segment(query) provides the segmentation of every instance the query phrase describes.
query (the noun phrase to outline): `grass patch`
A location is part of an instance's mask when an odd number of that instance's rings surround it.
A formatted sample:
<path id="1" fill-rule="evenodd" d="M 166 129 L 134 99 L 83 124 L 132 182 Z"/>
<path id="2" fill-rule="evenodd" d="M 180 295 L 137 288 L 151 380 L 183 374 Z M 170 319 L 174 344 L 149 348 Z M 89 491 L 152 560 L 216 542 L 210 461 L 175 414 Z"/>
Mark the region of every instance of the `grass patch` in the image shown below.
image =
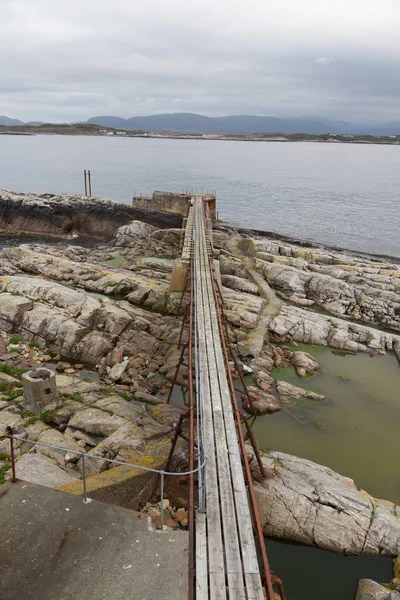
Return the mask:
<path id="1" fill-rule="evenodd" d="M 9 344 L 19 344 L 21 342 L 21 338 L 19 336 L 15 335 L 14 335 L 9 338 Z"/>
<path id="2" fill-rule="evenodd" d="M 59 394 L 60 401 L 61 400 L 65 402 L 65 401 L 72 400 L 76 402 L 83 403 L 84 403 L 84 399 L 82 395 L 78 392 L 74 392 L 71 394 L 66 395 L 64 394 Z"/>
<path id="3" fill-rule="evenodd" d="M 7 393 L 11 391 L 11 390 L 14 386 L 13 383 L 0 381 L 0 392 L 4 393 L 5 392 Z"/>
<path id="4" fill-rule="evenodd" d="M 0 366 L 0 372 L 1 372 L 19 379 L 21 378 L 22 374 L 28 371 L 28 369 L 24 368 L 14 368 L 9 365 L 6 363 L 1 363 Z"/>
<path id="5" fill-rule="evenodd" d="M 0 467 L 0 485 L 5 483 L 5 475 L 7 471 L 11 468 L 11 464 L 7 463 Z"/>
<path id="6" fill-rule="evenodd" d="M 76 402 L 83 403 L 84 403 L 84 399 L 81 393 L 77 392 L 74 392 L 68 397 L 72 400 Z"/>
<path id="7" fill-rule="evenodd" d="M 39 417 L 33 416 L 32 416 L 27 419 L 28 420 L 24 423 L 23 427 L 26 428 L 33 424 L 37 422 L 38 418 Z"/>
<path id="8" fill-rule="evenodd" d="M 118 391 L 117 394 L 124 399 L 128 401 L 132 400 L 131 399 L 131 395 L 125 392 Z"/>
<path id="9" fill-rule="evenodd" d="M 40 344 L 37 342 L 30 342 L 28 345 L 29 348 L 40 348 Z"/>
<path id="10" fill-rule="evenodd" d="M 7 453 L 1 452 L 0 455 L 0 460 L 5 461 L 11 460 L 11 455 Z"/>
<path id="11" fill-rule="evenodd" d="M 23 390 L 21 389 L 17 389 L 12 391 L 11 391 L 8 396 L 8 400 L 10 401 L 15 399 L 23 395 Z"/>
<path id="12" fill-rule="evenodd" d="M 50 410 L 49 410 L 41 413 L 39 417 L 41 421 L 45 423 L 46 424 L 51 424 L 54 416 L 54 411 Z"/>

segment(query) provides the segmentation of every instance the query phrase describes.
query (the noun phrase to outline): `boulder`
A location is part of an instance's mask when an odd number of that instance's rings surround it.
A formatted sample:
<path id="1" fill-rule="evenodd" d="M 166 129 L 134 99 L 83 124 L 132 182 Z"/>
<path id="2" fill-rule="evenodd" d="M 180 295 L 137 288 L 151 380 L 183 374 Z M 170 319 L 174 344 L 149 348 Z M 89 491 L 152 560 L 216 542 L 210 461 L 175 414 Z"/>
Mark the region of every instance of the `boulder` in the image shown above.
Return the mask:
<path id="1" fill-rule="evenodd" d="M 3 409 L 0 413 L 0 438 L 6 435 L 11 430 L 15 434 L 21 434 L 24 430 L 23 426 L 25 421 L 17 414 L 6 409 Z"/>
<path id="2" fill-rule="evenodd" d="M 291 363 L 294 367 L 298 376 L 300 377 L 304 377 L 308 375 L 313 375 L 319 371 L 320 367 L 316 359 L 310 354 L 305 352 L 295 351 L 291 357 Z"/>
<path id="3" fill-rule="evenodd" d="M 224 286 L 235 290 L 252 294 L 258 295 L 259 293 L 257 285 L 251 281 L 247 279 L 233 275 L 222 275 L 221 277 L 222 283 Z"/>
<path id="4" fill-rule="evenodd" d="M 304 398 L 317 401 L 322 401 L 326 399 L 326 397 L 306 389 L 295 386 L 287 382 L 283 381 L 277 381 L 276 384 L 279 395 L 281 402 L 287 404 L 291 404 L 297 400 Z"/>
<path id="5" fill-rule="evenodd" d="M 48 487 L 55 488 L 62 485 L 74 482 L 78 479 L 59 466 L 50 458 L 40 453 L 27 453 L 20 456 L 16 461 L 16 478 Z"/>
<path id="6" fill-rule="evenodd" d="M 144 237 L 146 238 L 157 229 L 155 227 L 141 221 L 132 221 L 126 225 L 124 225 L 118 229 L 115 233 L 112 241 L 115 246 L 119 246 L 121 247 L 128 246 L 132 243 L 134 243 L 137 237 Z"/>
<path id="7" fill-rule="evenodd" d="M 38 445 L 34 447 L 36 452 L 49 456 L 59 464 L 62 466 L 65 464 L 65 457 L 69 450 L 70 451 L 81 452 L 82 450 L 73 438 L 67 434 L 65 435 L 59 431 L 54 429 L 47 429 L 38 436 L 37 442 L 64 448 L 64 450 L 60 450 Z M 79 455 L 75 455 L 77 461 L 79 459 Z"/>
<path id="8" fill-rule="evenodd" d="M 352 479 L 343 476 L 326 467 L 308 460 L 277 452 L 262 454 L 263 465 L 272 476 L 260 482 L 255 482 L 255 491 L 264 533 L 271 536 L 294 541 L 341 553 L 375 556 L 397 556 L 400 551 L 400 507 L 390 502 L 373 498 L 366 492 L 357 488 Z"/>
<path id="9" fill-rule="evenodd" d="M 0 293 L 0 321 L 1 329 L 5 331 L 13 331 L 13 325 L 20 322 L 26 312 L 31 310 L 33 306 L 32 302 L 28 298 L 20 296 L 16 296 L 10 293 Z M 4 277 L 0 278 L 0 282 L 3 291 L 5 282 L 8 279 Z"/>
<path id="10" fill-rule="evenodd" d="M 134 398 L 139 402 L 143 402 L 147 404 L 157 405 L 160 404 L 165 404 L 165 400 L 148 393 L 142 389 L 138 389 L 135 391 Z"/>
<path id="11" fill-rule="evenodd" d="M 110 370 L 108 374 L 108 376 L 112 381 L 116 382 L 120 380 L 125 372 L 128 365 L 128 361 L 123 361 L 125 362 L 115 364 Z"/>
<path id="12" fill-rule="evenodd" d="M 69 421 L 69 426 L 83 431 L 89 434 L 105 437 L 109 436 L 120 427 L 126 423 L 126 420 L 118 416 L 103 411 L 98 408 L 87 408 L 75 414 Z"/>
<path id="13" fill-rule="evenodd" d="M 281 410 L 281 405 L 278 399 L 271 394 L 267 394 L 255 386 L 251 386 L 247 388 L 253 402 L 249 402 L 247 396 L 243 396 L 242 403 L 245 410 L 252 415 L 261 416 L 270 413 L 274 413 Z"/>

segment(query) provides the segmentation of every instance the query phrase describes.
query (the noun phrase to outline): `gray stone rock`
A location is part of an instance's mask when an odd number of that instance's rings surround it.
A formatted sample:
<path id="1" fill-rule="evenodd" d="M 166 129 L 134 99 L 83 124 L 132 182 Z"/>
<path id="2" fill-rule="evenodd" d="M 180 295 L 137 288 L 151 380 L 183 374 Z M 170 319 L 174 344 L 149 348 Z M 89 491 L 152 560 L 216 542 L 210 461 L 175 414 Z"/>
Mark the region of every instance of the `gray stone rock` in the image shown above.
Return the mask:
<path id="1" fill-rule="evenodd" d="M 243 404 L 243 408 L 249 413 L 258 416 L 274 413 L 282 409 L 279 400 L 271 394 L 266 394 L 259 389 L 253 386 L 249 386 L 247 389 L 251 397 L 251 403 L 246 396 L 243 396 L 242 402 Z"/>
<path id="2" fill-rule="evenodd" d="M 49 445 L 50 446 L 56 446 L 60 448 L 64 448 L 64 450 L 59 450 L 45 446 L 35 445 L 35 451 L 50 457 L 57 462 L 60 466 L 64 466 L 65 462 L 65 457 L 68 451 L 75 451 L 80 452 L 81 448 L 77 445 L 76 440 L 67 434 L 66 435 L 55 429 L 47 429 L 38 436 L 37 442 Z M 77 460 L 79 459 L 79 455 L 75 455 Z"/>
<path id="3" fill-rule="evenodd" d="M 125 372 L 128 365 L 128 361 L 123 361 L 125 362 L 115 364 L 110 370 L 108 376 L 111 380 L 115 382 L 120 380 Z"/>
<path id="4" fill-rule="evenodd" d="M 0 327 L 6 331 L 13 331 L 13 325 L 20 322 L 26 312 L 32 309 L 32 302 L 24 297 L 15 296 L 9 293 L 0 293 Z M 3 290 L 5 278 L 0 278 L 0 283 Z"/>
<path id="5" fill-rule="evenodd" d="M 359 581 L 355 600 L 400 600 L 400 593 L 389 589 L 371 580 L 367 579 L 363 579 Z"/>
<path id="6" fill-rule="evenodd" d="M 356 323 L 347 322 L 340 319 L 305 310 L 299 307 L 289 306 L 283 306 L 279 314 L 272 321 L 270 325 L 270 333 L 277 342 L 288 342 L 292 341 L 319 345 L 352 352 L 360 351 L 384 354 L 388 351 L 398 351 L 400 347 L 400 336 L 381 331 Z"/>
<path id="7" fill-rule="evenodd" d="M 141 221 L 132 221 L 129 223 L 121 227 L 116 231 L 114 235 L 113 242 L 115 246 L 128 246 L 135 241 L 137 237 L 144 237 L 146 238 L 157 229 L 155 227 Z"/>
<path id="8" fill-rule="evenodd" d="M 298 376 L 300 377 L 304 377 L 308 375 L 313 375 L 319 371 L 320 367 L 316 359 L 310 354 L 305 352 L 295 351 L 291 357 L 291 363 L 294 367 Z"/>
<path id="9" fill-rule="evenodd" d="M 291 540 L 338 552 L 367 555 L 397 556 L 400 551 L 400 508 L 389 502 L 375 499 L 366 492 L 358 489 L 352 480 L 336 473 L 328 468 L 304 459 L 277 452 L 270 452 L 263 456 L 263 463 L 272 476 L 260 482 L 255 482 L 255 490 L 264 534 Z"/>
<path id="10" fill-rule="evenodd" d="M 134 396 L 135 400 L 139 402 L 143 402 L 147 404 L 157 405 L 160 404 L 165 404 L 165 400 L 161 398 L 152 395 L 142 389 L 142 390 L 138 389 L 137 391 L 136 389 Z"/>
<path id="11" fill-rule="evenodd" d="M 322 401 L 326 399 L 326 397 L 322 395 L 316 393 L 309 390 L 304 389 L 284 381 L 277 381 L 276 384 L 279 395 L 281 402 L 287 404 L 291 404 L 297 400 L 303 398 L 307 398 L 311 400 L 318 401 Z"/>
<path id="12" fill-rule="evenodd" d="M 224 286 L 229 288 L 235 290 L 252 294 L 259 295 L 259 293 L 257 285 L 247 279 L 233 275 L 222 275 L 221 279 Z"/>
<path id="13" fill-rule="evenodd" d="M 16 477 L 22 480 L 52 488 L 56 488 L 62 485 L 74 482 L 76 479 L 69 473 L 58 465 L 50 458 L 40 453 L 36 454 L 28 453 L 20 456 L 16 461 Z"/>
<path id="14" fill-rule="evenodd" d="M 69 426 L 83 431 L 89 434 L 105 437 L 109 436 L 120 427 L 126 423 L 126 420 L 118 416 L 103 411 L 98 408 L 88 408 L 77 413 L 69 420 Z"/>
<path id="15" fill-rule="evenodd" d="M 9 429 L 11 429 L 13 433 L 18 434 L 22 433 L 24 430 L 23 426 L 24 422 L 20 415 L 10 411 L 4 408 L 0 413 L 0 437 L 7 435 Z"/>
<path id="16" fill-rule="evenodd" d="M 92 457 L 107 458 L 113 460 L 119 460 L 123 462 L 129 457 L 129 453 L 133 451 L 140 451 L 144 449 L 145 443 L 143 437 L 143 433 L 140 427 L 132 423 L 127 423 L 118 429 L 113 433 L 88 452 L 88 456 Z M 106 461 L 100 460 L 95 460 L 91 458 L 85 461 L 89 475 L 100 472 L 108 468 Z"/>

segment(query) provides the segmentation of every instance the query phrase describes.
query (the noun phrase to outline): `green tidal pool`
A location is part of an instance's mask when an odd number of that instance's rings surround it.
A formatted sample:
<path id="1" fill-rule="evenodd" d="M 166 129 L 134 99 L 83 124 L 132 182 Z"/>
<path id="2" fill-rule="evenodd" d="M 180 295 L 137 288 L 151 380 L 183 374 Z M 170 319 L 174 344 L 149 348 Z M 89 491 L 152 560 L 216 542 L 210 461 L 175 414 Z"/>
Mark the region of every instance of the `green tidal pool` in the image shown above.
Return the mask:
<path id="1" fill-rule="evenodd" d="M 293 368 L 274 370 L 274 377 L 314 391 L 328 397 L 324 402 L 305 401 L 274 414 L 257 418 L 253 428 L 258 443 L 261 448 L 280 451 L 306 458 L 329 467 L 341 474 L 353 478 L 357 486 L 376 496 L 400 504 L 400 366 L 394 356 L 338 355 L 325 348 L 302 346 L 297 348 L 314 354 L 321 366 L 322 373 L 307 379 L 298 379 Z M 369 578 L 381 582 L 389 582 L 393 576 L 391 559 L 345 556 L 313 548 L 267 539 L 267 549 L 272 569 L 282 578 L 288 600 L 354 600 L 357 583 L 360 578 Z"/>
<path id="2" fill-rule="evenodd" d="M 300 347 L 314 355 L 321 366 L 322 373 L 306 379 L 299 379 L 292 368 L 273 371 L 273 376 L 324 395 L 328 399 L 322 402 L 306 401 L 297 406 L 285 406 L 285 410 L 256 419 L 253 430 L 261 448 L 280 451 L 306 458 L 329 467 L 341 474 L 353 478 L 357 486 L 364 489 L 375 497 L 383 498 L 400 504 L 400 366 L 394 356 L 338 355 L 328 349 L 304 346 Z"/>

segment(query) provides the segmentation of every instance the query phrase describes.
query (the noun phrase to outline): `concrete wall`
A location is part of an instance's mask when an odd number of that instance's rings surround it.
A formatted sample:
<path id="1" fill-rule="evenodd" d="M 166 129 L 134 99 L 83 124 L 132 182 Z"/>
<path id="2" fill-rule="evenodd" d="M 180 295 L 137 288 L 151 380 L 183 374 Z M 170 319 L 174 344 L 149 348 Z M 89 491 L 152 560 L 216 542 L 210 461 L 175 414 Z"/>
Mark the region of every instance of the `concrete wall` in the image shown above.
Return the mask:
<path id="1" fill-rule="evenodd" d="M 139 196 L 133 197 L 132 204 L 134 206 L 142 209 L 166 212 L 183 215 L 185 218 L 188 213 L 192 194 L 184 194 L 159 191 L 155 191 L 151 197 L 145 197 Z M 209 206 L 211 219 L 215 220 L 216 216 L 216 199 L 214 195 L 203 195 Z"/>

